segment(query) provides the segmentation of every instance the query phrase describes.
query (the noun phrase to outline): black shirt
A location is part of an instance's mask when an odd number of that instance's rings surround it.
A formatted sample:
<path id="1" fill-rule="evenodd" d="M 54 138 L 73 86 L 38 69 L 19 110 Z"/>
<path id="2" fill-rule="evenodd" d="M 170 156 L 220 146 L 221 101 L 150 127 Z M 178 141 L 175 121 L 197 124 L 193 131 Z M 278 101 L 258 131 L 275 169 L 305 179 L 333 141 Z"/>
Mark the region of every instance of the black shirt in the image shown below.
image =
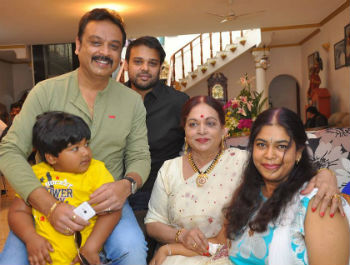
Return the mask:
<path id="1" fill-rule="evenodd" d="M 151 158 L 151 169 L 149 177 L 141 189 L 129 200 L 133 207 L 133 201 L 138 200 L 137 193 L 147 192 L 150 197 L 150 195 L 158 172 L 164 161 L 177 157 L 182 149 L 184 142 L 184 132 L 180 124 L 181 109 L 185 102 L 189 99 L 188 95 L 164 84 L 164 81 L 159 81 L 151 91 L 144 96 L 144 105 L 146 109 L 146 123 L 148 131 L 148 140 L 150 148 Z M 148 197 L 147 202 L 143 202 L 141 203 L 148 205 Z M 130 87 L 129 81 L 126 85 Z"/>

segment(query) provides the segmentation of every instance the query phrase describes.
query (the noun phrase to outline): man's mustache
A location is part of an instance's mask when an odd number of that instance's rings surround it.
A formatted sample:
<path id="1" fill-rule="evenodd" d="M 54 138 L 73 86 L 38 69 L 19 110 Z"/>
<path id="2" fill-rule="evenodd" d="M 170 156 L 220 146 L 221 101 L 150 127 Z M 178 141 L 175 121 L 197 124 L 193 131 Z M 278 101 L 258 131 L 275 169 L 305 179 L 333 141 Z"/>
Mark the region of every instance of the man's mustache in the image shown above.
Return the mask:
<path id="1" fill-rule="evenodd" d="M 149 73 L 150 72 L 146 70 L 142 70 L 140 74 L 139 72 L 137 75 L 138 78 L 140 75 L 148 75 L 146 76 L 151 77 L 153 76 Z"/>
<path id="2" fill-rule="evenodd" d="M 92 58 L 92 62 L 93 60 L 95 61 L 99 60 L 100 61 L 106 61 L 111 65 L 113 65 L 113 61 L 110 57 L 106 56 L 93 56 Z"/>

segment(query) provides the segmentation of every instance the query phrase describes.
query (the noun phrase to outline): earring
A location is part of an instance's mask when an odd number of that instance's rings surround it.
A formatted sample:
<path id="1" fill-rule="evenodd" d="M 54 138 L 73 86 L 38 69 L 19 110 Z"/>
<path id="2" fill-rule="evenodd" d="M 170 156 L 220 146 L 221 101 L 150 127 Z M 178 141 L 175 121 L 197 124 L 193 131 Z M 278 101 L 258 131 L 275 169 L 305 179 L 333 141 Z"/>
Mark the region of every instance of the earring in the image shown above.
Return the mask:
<path id="1" fill-rule="evenodd" d="M 189 148 L 188 144 L 186 140 L 186 138 L 184 138 L 185 144 L 184 150 L 184 154 L 187 155 L 188 154 L 188 150 Z"/>
<path id="2" fill-rule="evenodd" d="M 297 158 L 299 159 L 296 159 L 296 165 L 298 165 L 301 158 Z"/>
<path id="3" fill-rule="evenodd" d="M 222 136 L 221 147 L 222 152 L 225 148 L 225 136 Z"/>

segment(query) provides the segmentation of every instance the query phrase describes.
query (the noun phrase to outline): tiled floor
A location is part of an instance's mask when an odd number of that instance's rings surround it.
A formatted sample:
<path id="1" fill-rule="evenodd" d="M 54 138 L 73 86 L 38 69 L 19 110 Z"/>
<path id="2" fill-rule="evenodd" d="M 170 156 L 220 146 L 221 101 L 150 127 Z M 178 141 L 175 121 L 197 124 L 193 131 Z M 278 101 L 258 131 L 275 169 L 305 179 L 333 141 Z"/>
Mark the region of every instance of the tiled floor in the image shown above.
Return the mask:
<path id="1" fill-rule="evenodd" d="M 7 219 L 7 215 L 9 206 L 10 206 L 11 202 L 15 195 L 14 190 L 10 187 L 8 183 L 6 181 L 6 187 L 7 191 L 6 194 L 2 194 L 0 200 L 0 251 L 2 251 L 4 245 L 8 234 L 9 230 Z M 3 189 L 3 183 L 0 176 L 0 188 Z"/>

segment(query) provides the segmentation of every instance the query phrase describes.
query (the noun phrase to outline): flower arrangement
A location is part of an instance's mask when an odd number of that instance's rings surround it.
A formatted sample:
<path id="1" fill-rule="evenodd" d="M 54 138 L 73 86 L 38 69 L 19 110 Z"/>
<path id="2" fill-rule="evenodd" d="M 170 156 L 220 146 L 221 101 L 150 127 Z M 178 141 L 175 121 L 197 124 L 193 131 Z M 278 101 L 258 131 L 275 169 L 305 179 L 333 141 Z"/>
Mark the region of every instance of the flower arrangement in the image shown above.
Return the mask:
<path id="1" fill-rule="evenodd" d="M 247 73 L 240 78 L 240 82 L 242 89 L 237 97 L 228 101 L 224 106 L 225 114 L 225 125 L 228 129 L 228 136 L 241 136 L 249 134 L 253 122 L 261 111 L 267 99 L 267 98 L 262 99 L 262 95 L 263 94 L 251 89 L 252 79 L 249 79 Z"/>

